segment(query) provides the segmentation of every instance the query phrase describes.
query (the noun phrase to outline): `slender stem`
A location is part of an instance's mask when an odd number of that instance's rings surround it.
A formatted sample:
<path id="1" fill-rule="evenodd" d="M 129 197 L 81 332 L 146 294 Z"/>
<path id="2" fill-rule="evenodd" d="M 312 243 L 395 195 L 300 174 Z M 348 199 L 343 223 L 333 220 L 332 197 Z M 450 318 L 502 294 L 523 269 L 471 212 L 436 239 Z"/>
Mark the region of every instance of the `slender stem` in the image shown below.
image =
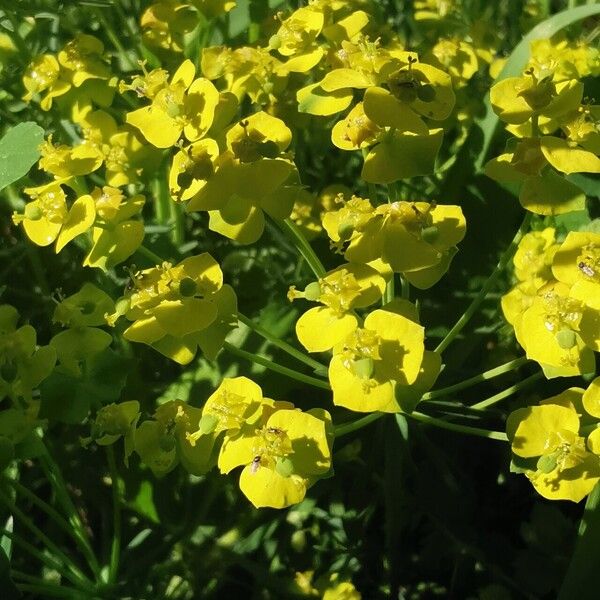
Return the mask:
<path id="1" fill-rule="evenodd" d="M 37 527 L 33 523 L 13 501 L 0 490 L 0 500 L 19 521 L 50 550 L 61 560 L 63 565 L 72 571 L 73 575 L 79 580 L 84 581 L 90 584 L 92 583 L 70 558 L 42 531 Z"/>
<path id="2" fill-rule="evenodd" d="M 158 265 L 162 265 L 164 259 L 154 252 L 146 247 L 142 245 L 136 250 L 141 254 L 145 256 L 150 260 L 154 262 L 154 264 Z"/>
<path id="3" fill-rule="evenodd" d="M 14 15 L 14 8 L 5 8 L 2 5 L 3 13 L 3 17 L 8 19 L 14 31 L 8 33 L 9 37 L 14 41 L 15 45 L 19 51 L 19 55 L 23 58 L 25 62 L 29 62 L 31 57 L 31 53 L 29 45 L 19 32 L 19 24 Z"/>
<path id="4" fill-rule="evenodd" d="M 28 592 L 32 594 L 32 597 L 36 597 L 41 598 L 48 597 L 63 598 L 77 600 L 82 598 L 81 593 L 73 589 L 62 586 L 47 584 L 45 585 L 41 583 L 37 584 L 29 583 L 25 584 L 17 583 L 16 585 L 19 590 L 23 592 Z"/>
<path id="5" fill-rule="evenodd" d="M 335 426 L 334 431 L 336 438 L 343 436 L 358 430 L 378 420 L 387 413 L 376 412 L 372 413 L 353 421 Z"/>
<path id="6" fill-rule="evenodd" d="M 427 424 L 444 429 L 461 433 L 502 441 L 508 441 L 506 434 L 502 432 L 490 431 L 485 429 L 462 425 L 457 424 L 440 419 L 415 411 L 407 414 L 407 416 L 414 419 Z"/>
<path id="7" fill-rule="evenodd" d="M 113 45 L 120 55 L 123 61 L 133 70 L 137 70 L 138 68 L 137 64 L 131 58 L 122 44 L 111 23 L 105 18 L 100 9 L 96 9 L 94 12 L 100 24 Z"/>
<path id="8" fill-rule="evenodd" d="M 524 356 L 508 362 L 502 365 L 479 374 L 456 384 L 447 387 L 434 390 L 423 395 L 422 400 L 431 400 L 437 398 L 446 396 L 458 391 L 465 389 L 482 382 L 492 379 L 512 370 L 516 369 L 526 363 L 528 359 Z"/>
<path id="9" fill-rule="evenodd" d="M 473 300 L 465 312 L 440 343 L 435 350 L 438 353 L 442 353 L 450 344 L 465 326 L 473 316 L 489 292 L 493 287 L 503 271 L 514 255 L 522 238 L 529 228 L 530 222 L 533 214 L 528 211 L 523 221 L 512 241 L 501 257 L 494 271 L 486 281 L 478 294 Z"/>
<path id="10" fill-rule="evenodd" d="M 401 296 L 403 299 L 410 300 L 410 284 L 408 280 L 404 277 L 400 275 L 401 291 Z"/>
<path id="11" fill-rule="evenodd" d="M 112 485 L 113 513 L 113 537 L 111 547 L 108 581 L 112 584 L 117 581 L 119 566 L 121 542 L 121 484 L 116 465 L 113 446 L 107 446 L 107 455 Z"/>
<path id="12" fill-rule="evenodd" d="M 273 345 L 281 349 L 293 357 L 314 369 L 315 372 L 326 375 L 327 371 L 327 367 L 304 353 L 298 350 L 286 342 L 278 338 L 255 323 L 251 319 L 240 313 L 238 313 L 238 320 Z"/>
<path id="13" fill-rule="evenodd" d="M 322 278 L 326 273 L 325 268 L 305 237 L 302 232 L 294 222 L 289 219 L 285 219 L 280 227 L 292 240 L 296 248 L 303 257 L 317 278 Z M 277 223 L 281 223 L 279 220 Z"/>
<path id="14" fill-rule="evenodd" d="M 75 584 L 80 584 L 84 586 L 92 585 L 92 583 L 67 555 L 34 524 L 1 490 L 0 493 L 0 500 L 8 509 L 22 524 L 27 529 L 54 554 L 71 573 L 74 579 L 68 578 Z"/>
<path id="15" fill-rule="evenodd" d="M 0 528 L 0 534 L 4 535 L 10 539 L 16 545 L 21 547 L 32 556 L 36 558 L 50 569 L 56 571 L 71 582 L 74 586 L 80 589 L 93 592 L 94 588 L 92 584 L 86 580 L 80 580 L 76 577 L 57 560 L 54 556 L 40 552 L 37 548 L 24 540 L 16 534 L 3 528 Z"/>
<path id="16" fill-rule="evenodd" d="M 60 469 L 54 460 L 42 438 L 40 437 L 40 442 L 43 447 L 43 453 L 40 457 L 40 464 L 47 478 L 55 492 L 57 500 L 61 503 L 68 517 L 69 522 L 73 530 L 73 534 L 81 538 L 81 543 L 85 544 L 91 548 L 90 541 L 85 528 L 82 522 L 75 506 L 70 496 L 65 483 L 62 477 Z"/>
<path id="17" fill-rule="evenodd" d="M 223 347 L 230 352 L 235 355 L 261 365 L 269 369 L 294 379 L 314 386 L 322 389 L 331 390 L 330 386 L 328 382 L 303 374 L 274 362 L 262 356 L 238 348 L 227 342 L 225 342 Z"/>
<path id="18" fill-rule="evenodd" d="M 384 305 L 394 300 L 395 296 L 395 288 L 394 275 L 392 272 L 392 275 L 386 286 L 382 300 L 382 304 Z"/>
<path id="19" fill-rule="evenodd" d="M 544 377 L 543 372 L 538 372 L 531 376 L 499 393 L 471 406 L 472 409 L 482 410 L 500 401 L 513 395 L 524 388 Z"/>
<path id="20" fill-rule="evenodd" d="M 86 540 L 77 535 L 71 525 L 51 506 L 16 480 L 6 477 L 5 481 L 16 489 L 16 491 L 27 498 L 47 515 L 68 535 L 73 539 L 86 559 L 92 571 L 97 578 L 99 576 L 100 570 L 98 563 L 91 547 Z"/>

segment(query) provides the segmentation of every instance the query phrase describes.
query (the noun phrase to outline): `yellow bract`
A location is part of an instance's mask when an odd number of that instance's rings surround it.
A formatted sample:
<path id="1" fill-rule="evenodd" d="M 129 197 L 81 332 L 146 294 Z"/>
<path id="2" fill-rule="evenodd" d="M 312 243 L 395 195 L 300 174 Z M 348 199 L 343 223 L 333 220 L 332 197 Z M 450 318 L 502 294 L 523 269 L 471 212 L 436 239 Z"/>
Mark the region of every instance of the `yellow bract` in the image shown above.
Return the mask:
<path id="1" fill-rule="evenodd" d="M 579 388 L 572 388 L 554 397 L 542 401 L 539 406 L 520 409 L 510 414 L 507 424 L 507 430 L 514 454 L 522 460 L 514 461 L 517 471 L 525 473 L 539 494 L 549 499 L 564 499 L 578 502 L 589 494 L 600 478 L 600 440 L 597 428 L 584 427 L 582 423 L 587 422 L 590 415 L 597 419 L 599 415 L 597 403 L 599 377 L 585 391 Z M 589 433 L 587 441 L 584 429 Z"/>

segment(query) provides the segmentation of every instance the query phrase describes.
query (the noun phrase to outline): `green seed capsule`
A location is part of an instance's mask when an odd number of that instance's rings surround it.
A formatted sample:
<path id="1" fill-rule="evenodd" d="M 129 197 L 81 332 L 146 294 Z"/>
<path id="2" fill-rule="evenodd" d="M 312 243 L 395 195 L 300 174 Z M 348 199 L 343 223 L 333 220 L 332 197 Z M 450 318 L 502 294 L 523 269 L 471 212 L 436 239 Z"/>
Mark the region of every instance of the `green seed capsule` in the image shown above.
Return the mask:
<path id="1" fill-rule="evenodd" d="M 421 237 L 425 242 L 430 243 L 434 242 L 437 238 L 439 234 L 439 230 L 437 226 L 433 225 L 423 229 L 421 233 Z"/>
<path id="2" fill-rule="evenodd" d="M 354 231 L 354 224 L 350 221 L 344 221 L 339 224 L 338 230 L 338 234 L 341 240 L 344 241 L 350 239 Z"/>
<path id="3" fill-rule="evenodd" d="M 436 95 L 435 90 L 432 85 L 427 84 L 417 87 L 417 96 L 421 101 L 426 102 L 432 102 L 435 98 Z"/>
<path id="4" fill-rule="evenodd" d="M 269 39 L 269 48 L 276 50 L 277 49 L 281 47 L 282 42 L 280 37 L 276 34 Z"/>
<path id="5" fill-rule="evenodd" d="M 543 473 L 548 474 L 555 470 L 557 466 L 556 456 L 553 454 L 549 455 L 544 455 L 539 458 L 537 462 L 537 469 Z"/>
<path id="6" fill-rule="evenodd" d="M 199 423 L 199 429 L 201 433 L 206 435 L 211 433 L 215 430 L 219 420 L 215 415 L 207 414 L 202 416 Z"/>
<path id="7" fill-rule="evenodd" d="M 168 452 L 172 451 L 175 447 L 175 437 L 170 434 L 165 434 L 160 437 L 159 444 L 160 449 L 164 452 Z"/>
<path id="8" fill-rule="evenodd" d="M 189 277 L 185 277 L 180 281 L 179 286 L 179 292 L 181 296 L 186 297 L 191 297 L 195 295 L 197 291 L 197 285 L 195 281 Z"/>
<path id="9" fill-rule="evenodd" d="M 361 378 L 366 379 L 370 379 L 373 373 L 374 369 L 374 362 L 372 358 L 368 357 L 353 361 L 352 365 L 352 369 L 355 375 Z"/>
<path id="10" fill-rule="evenodd" d="M 321 295 L 321 291 L 320 284 L 315 281 L 307 285 L 304 291 L 305 298 L 310 301 L 317 301 Z"/>
<path id="11" fill-rule="evenodd" d="M 570 329 L 562 329 L 556 333 L 555 338 L 559 346 L 563 349 L 567 350 L 572 348 L 576 345 L 577 341 L 577 337 L 575 332 Z"/>
<path id="12" fill-rule="evenodd" d="M 41 219 L 43 215 L 42 211 L 38 205 L 33 203 L 29 203 L 31 204 L 26 205 L 24 213 L 27 219 L 35 221 Z"/>
<path id="13" fill-rule="evenodd" d="M 276 460 L 275 468 L 276 472 L 283 477 L 287 477 L 291 476 L 294 472 L 294 467 L 293 463 L 289 458 L 285 457 L 281 457 Z"/>

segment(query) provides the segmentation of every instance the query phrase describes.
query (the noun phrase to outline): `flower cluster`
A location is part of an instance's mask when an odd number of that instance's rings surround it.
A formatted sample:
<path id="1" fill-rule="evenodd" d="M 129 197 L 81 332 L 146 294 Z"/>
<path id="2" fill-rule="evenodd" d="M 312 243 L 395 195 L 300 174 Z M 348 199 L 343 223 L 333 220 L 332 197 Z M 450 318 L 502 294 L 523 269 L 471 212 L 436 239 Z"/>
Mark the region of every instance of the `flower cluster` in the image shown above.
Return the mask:
<path id="1" fill-rule="evenodd" d="M 239 481 L 240 488 L 254 506 L 282 508 L 300 502 L 311 485 L 330 471 L 333 434 L 330 414 L 322 409 L 312 409 L 306 412 L 296 409 L 291 403 L 264 398 L 260 386 L 245 377 L 224 378 L 219 387 L 200 409 L 181 401 L 170 401 L 158 407 L 152 418 L 139 423 L 139 402 L 131 401 L 106 406 L 99 411 L 91 426 L 91 436 L 83 441 L 87 444 L 93 441 L 101 445 L 112 444 L 122 437 L 125 441 L 125 458 L 134 452 L 158 476 L 163 476 L 180 463 L 189 472 L 197 475 L 205 473 L 216 466 L 223 475 L 243 466 Z"/>
<path id="2" fill-rule="evenodd" d="M 589 494 L 600 479 L 600 382 L 600 378 L 595 378 L 586 390 L 579 388 L 570 388 L 558 395 L 541 401 L 539 405 L 516 410 L 508 417 L 507 430 L 513 453 L 512 471 L 524 473 L 539 493 L 546 498 L 579 501 Z"/>
<path id="3" fill-rule="evenodd" d="M 517 339 L 526 352 L 527 357 L 540 363 L 547 377 L 568 376 L 594 372 L 595 364 L 594 352 L 600 349 L 600 233 L 572 230 L 560 244 L 556 239 L 556 232 L 552 227 L 524 235 L 514 258 L 515 272 L 518 282 L 502 299 L 502 306 L 506 319 L 513 325 Z"/>
<path id="4" fill-rule="evenodd" d="M 485 169 L 487 175 L 499 182 L 519 185 L 519 201 L 526 210 L 541 215 L 557 215 L 585 208 L 585 194 L 580 187 L 564 176 L 574 173 L 600 173 L 600 131 L 594 109 L 583 100 L 584 86 L 581 80 L 591 69 L 595 59 L 584 51 L 584 57 L 574 58 L 568 47 L 556 48 L 558 56 L 564 58 L 558 63 L 547 44 L 534 46 L 535 54 L 522 76 L 503 79 L 491 88 L 490 95 L 492 106 L 497 115 L 508 125 L 507 129 L 514 136 L 509 140 L 506 152 L 488 162 Z"/>

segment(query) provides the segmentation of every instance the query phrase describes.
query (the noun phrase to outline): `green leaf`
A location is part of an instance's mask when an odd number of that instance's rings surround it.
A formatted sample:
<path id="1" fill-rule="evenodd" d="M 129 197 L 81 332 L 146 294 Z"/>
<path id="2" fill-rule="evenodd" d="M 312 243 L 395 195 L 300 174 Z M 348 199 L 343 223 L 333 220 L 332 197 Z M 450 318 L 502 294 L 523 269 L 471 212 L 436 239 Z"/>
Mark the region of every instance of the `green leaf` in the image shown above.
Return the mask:
<path id="1" fill-rule="evenodd" d="M 26 175 L 31 167 L 38 159 L 40 155 L 38 148 L 44 137 L 44 130 L 33 122 L 23 122 L 11 128 L 0 141 L 0 190 Z"/>
<path id="2" fill-rule="evenodd" d="M 10 562 L 8 557 L 4 550 L 5 549 L 0 549 L 0 588 L 2 591 L 2 598 L 5 600 L 13 600 L 21 598 L 21 594 L 10 577 Z"/>
<path id="3" fill-rule="evenodd" d="M 597 551 L 600 546 L 600 484 L 597 484 L 588 497 L 579 530 L 577 543 L 563 583 L 558 595 L 558 600 L 570 600 L 574 598 L 581 600 L 597 598 L 600 584 L 600 573 L 598 569 Z"/>
<path id="4" fill-rule="evenodd" d="M 494 83 L 510 77 L 519 76 L 527 63 L 530 51 L 530 42 L 539 39 L 547 39 L 554 35 L 561 30 L 576 22 L 600 13 L 600 4 L 576 7 L 556 14 L 540 23 L 529 32 L 514 49 Z M 490 146 L 496 132 L 499 119 L 492 109 L 488 94 L 485 101 L 486 109 L 486 116 L 479 123 L 483 133 L 483 143 L 476 164 L 477 171 L 481 169 L 487 157 Z"/>
<path id="5" fill-rule="evenodd" d="M 40 417 L 72 424 L 81 423 L 86 417 L 91 408 L 98 408 L 103 405 L 119 400 L 122 388 L 124 387 L 131 361 L 126 360 L 108 348 L 89 361 L 85 376 L 79 378 L 57 370 L 44 381 L 40 389 L 41 393 Z"/>

